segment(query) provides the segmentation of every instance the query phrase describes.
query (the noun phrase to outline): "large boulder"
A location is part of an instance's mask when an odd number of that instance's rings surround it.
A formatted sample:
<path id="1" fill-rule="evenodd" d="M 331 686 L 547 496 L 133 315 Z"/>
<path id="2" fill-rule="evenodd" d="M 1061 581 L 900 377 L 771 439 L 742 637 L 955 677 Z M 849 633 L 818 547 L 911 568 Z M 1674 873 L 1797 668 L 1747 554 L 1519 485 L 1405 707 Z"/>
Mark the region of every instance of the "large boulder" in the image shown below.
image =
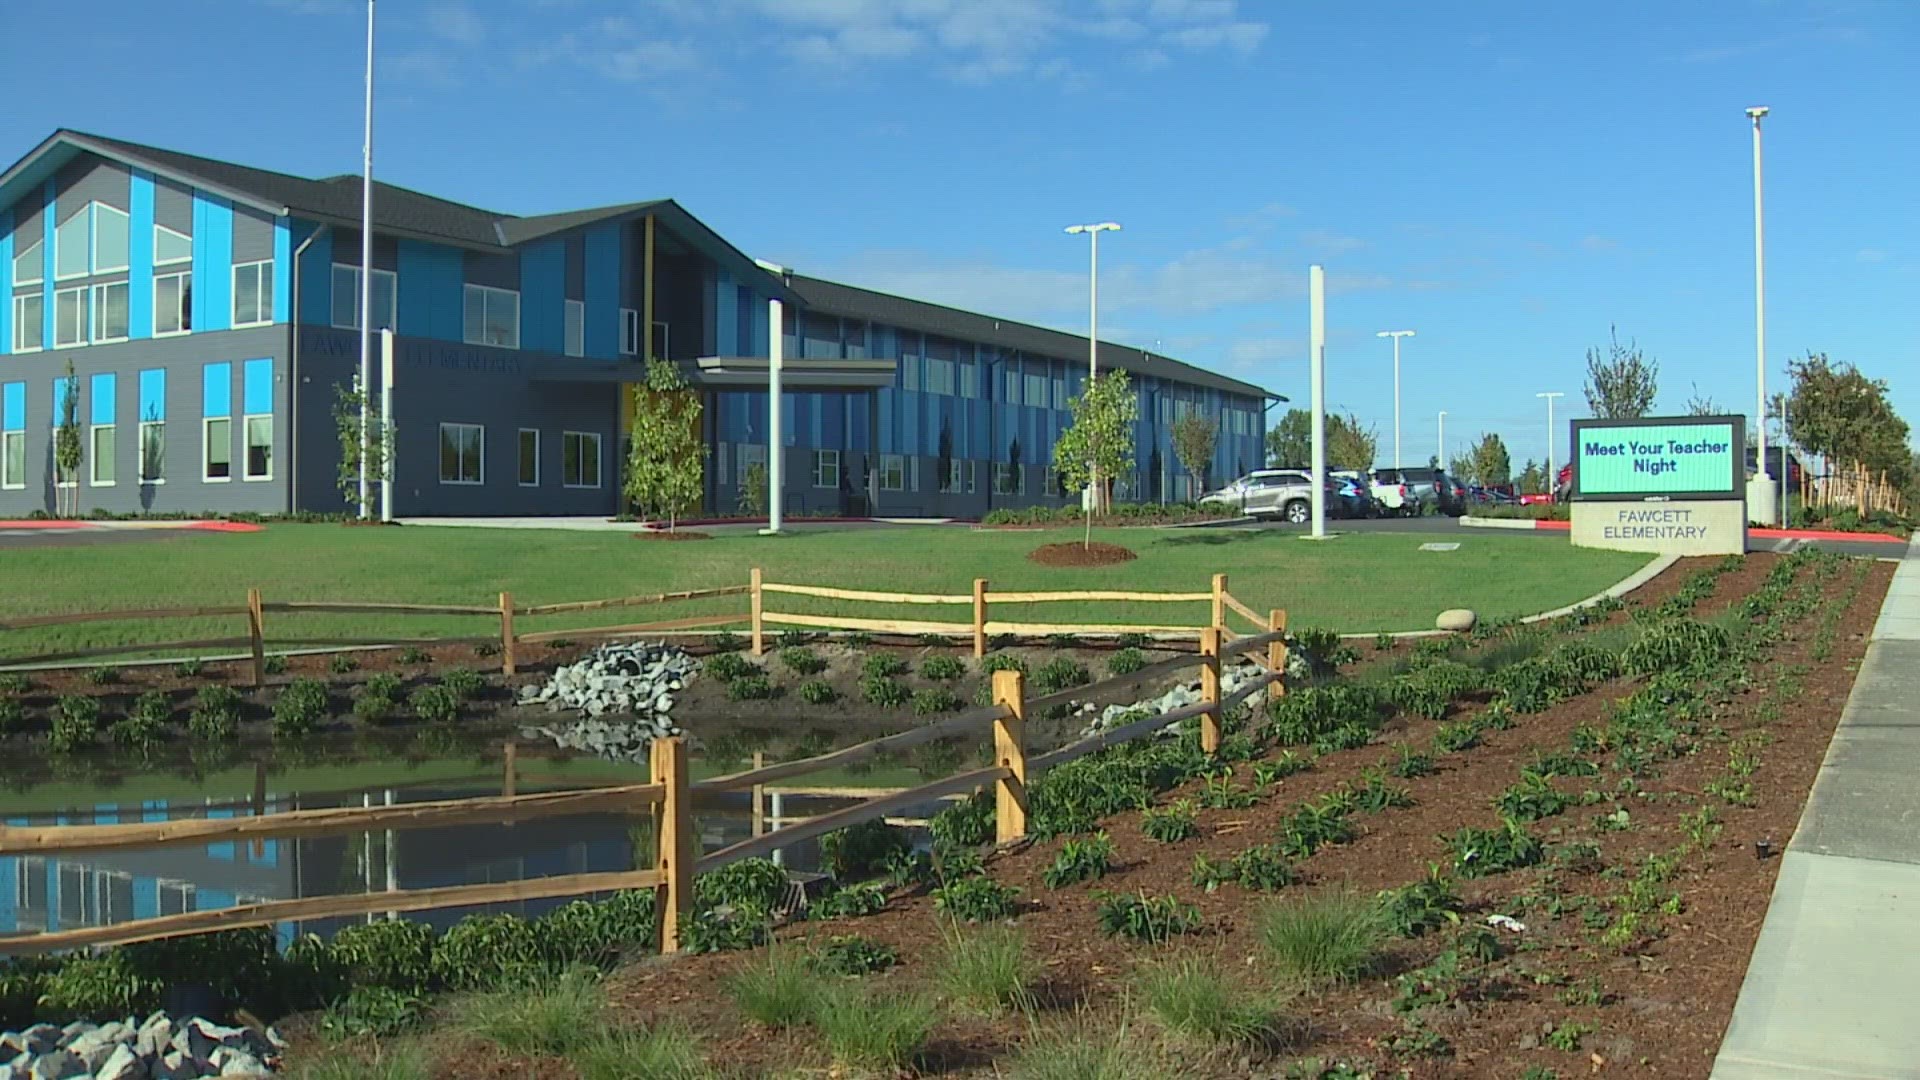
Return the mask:
<path id="1" fill-rule="evenodd" d="M 1436 628 L 1443 631 L 1456 632 L 1471 631 L 1477 622 L 1477 614 L 1469 609 L 1450 609 L 1440 613 L 1436 620 Z"/>

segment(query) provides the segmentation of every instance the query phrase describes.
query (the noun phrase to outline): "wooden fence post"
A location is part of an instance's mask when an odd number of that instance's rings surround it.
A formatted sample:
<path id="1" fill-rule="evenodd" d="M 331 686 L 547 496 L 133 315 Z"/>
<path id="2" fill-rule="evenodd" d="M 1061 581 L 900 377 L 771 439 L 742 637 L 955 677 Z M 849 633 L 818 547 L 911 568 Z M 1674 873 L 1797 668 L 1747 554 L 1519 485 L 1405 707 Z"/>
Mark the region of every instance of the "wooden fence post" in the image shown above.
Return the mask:
<path id="1" fill-rule="evenodd" d="M 1221 739 L 1221 723 L 1222 719 L 1220 677 L 1220 659 L 1221 632 L 1219 626 L 1209 626 L 1201 632 L 1202 673 L 1201 680 L 1202 701 L 1210 707 L 1201 717 L 1201 748 L 1204 754 L 1213 755 L 1218 751 Z"/>
<path id="2" fill-rule="evenodd" d="M 987 615 L 986 595 L 988 584 L 987 580 L 975 578 L 973 582 L 972 603 L 973 633 L 973 649 L 975 660 L 984 659 L 987 644 L 985 627 Z"/>
<path id="3" fill-rule="evenodd" d="M 1210 626 L 1220 628 L 1225 627 L 1225 598 L 1227 591 L 1228 578 L 1226 574 L 1216 574 L 1212 576 L 1211 589 L 1211 607 Z"/>
<path id="4" fill-rule="evenodd" d="M 247 594 L 247 613 L 251 652 L 251 680 L 253 686 L 258 687 L 264 685 L 265 667 L 262 600 L 259 588 L 249 588 Z"/>
<path id="5" fill-rule="evenodd" d="M 994 722 L 995 757 L 997 763 L 1012 774 L 996 782 L 996 840 L 1002 844 L 1026 836 L 1027 805 L 1024 724 L 1026 712 L 1024 697 L 1024 674 L 1017 670 L 1001 670 L 993 673 L 992 690 L 994 704 L 1006 705 L 1009 713 Z"/>
<path id="6" fill-rule="evenodd" d="M 1267 665 L 1270 672 L 1277 673 L 1280 677 L 1268 685 L 1268 701 L 1275 701 L 1283 697 L 1286 691 L 1284 675 L 1288 661 L 1288 650 L 1284 641 L 1275 641 L 1269 644 Z M 1284 632 L 1287 628 L 1287 612 L 1283 609 L 1271 609 L 1268 622 L 1268 632 L 1273 633 Z"/>
<path id="7" fill-rule="evenodd" d="M 516 673 L 516 648 L 513 621 L 514 609 L 511 591 L 502 591 L 499 595 L 499 603 L 501 630 L 502 675 L 511 676 Z"/>
<path id="8" fill-rule="evenodd" d="M 751 787 L 751 802 L 750 833 L 754 838 L 765 834 L 766 824 L 764 803 L 765 795 L 765 785 L 756 784 Z M 765 751 L 754 751 L 752 758 L 753 767 L 756 771 L 765 767 Z"/>
<path id="9" fill-rule="evenodd" d="M 764 652 L 762 569 L 756 566 L 750 571 L 750 602 L 751 646 L 752 656 L 762 656 Z"/>
<path id="10" fill-rule="evenodd" d="M 660 937 L 660 952 L 664 955 L 679 952 L 683 924 L 693 909 L 693 870 L 697 856 L 692 828 L 688 757 L 684 737 L 655 739 L 651 745 L 652 782 L 666 787 L 656 844 L 658 855 L 657 867 L 663 875 L 663 884 L 657 888 L 656 914 Z"/>
<path id="11" fill-rule="evenodd" d="M 503 776 L 501 793 L 503 797 L 514 797 L 517 793 L 517 742 L 510 740 L 504 743 L 503 752 Z"/>

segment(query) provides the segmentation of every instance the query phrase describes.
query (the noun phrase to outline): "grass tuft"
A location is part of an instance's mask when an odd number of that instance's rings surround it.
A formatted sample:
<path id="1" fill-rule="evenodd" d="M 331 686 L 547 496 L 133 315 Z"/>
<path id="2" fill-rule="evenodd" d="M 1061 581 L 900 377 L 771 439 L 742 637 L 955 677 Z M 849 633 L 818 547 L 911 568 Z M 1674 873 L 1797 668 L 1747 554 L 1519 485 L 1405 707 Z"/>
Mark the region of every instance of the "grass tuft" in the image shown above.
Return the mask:
<path id="1" fill-rule="evenodd" d="M 1278 1016 L 1245 988 L 1235 985 L 1221 974 L 1226 965 L 1216 959 L 1204 959 L 1192 955 L 1164 960 L 1145 966 L 1135 976 L 1140 999 L 1162 1026 L 1175 1035 L 1203 1041 L 1247 1045 L 1267 1044 L 1276 1040 L 1279 1032 Z"/>
<path id="2" fill-rule="evenodd" d="M 689 1029 L 675 1022 L 643 1029 L 633 1028 L 614 1029 L 587 1043 L 568 1056 L 581 1080 L 705 1080 L 718 1074 L 705 1061 L 698 1039 Z"/>
<path id="3" fill-rule="evenodd" d="M 1260 939 L 1269 960 L 1281 976 L 1309 983 L 1338 983 L 1355 981 L 1377 965 L 1390 933 L 1375 902 L 1352 892 L 1339 891 L 1278 900 L 1262 909 L 1258 917 Z"/>
<path id="4" fill-rule="evenodd" d="M 823 988 L 813 1022 L 835 1063 L 849 1068 L 897 1071 L 906 1067 L 918 1056 L 940 1016 L 936 1003 L 927 996 L 895 991 L 868 991 L 856 983 L 844 983 Z"/>
<path id="5" fill-rule="evenodd" d="M 785 1029 L 809 1022 L 819 1002 L 820 980 L 802 952 L 775 945 L 766 949 L 763 956 L 744 964 L 725 980 L 725 985 L 739 1010 L 750 1019 L 774 1029 Z"/>
<path id="6" fill-rule="evenodd" d="M 455 1027 L 474 1038 L 490 1042 L 514 1053 L 566 1055 L 607 1035 L 604 1000 L 599 984 L 589 972 L 568 971 L 551 983 L 472 995 L 454 1004 Z"/>
<path id="7" fill-rule="evenodd" d="M 1111 1030 L 1096 1028 L 1083 1020 L 1032 1034 L 1022 1045 L 1010 1064 L 1013 1080 L 1129 1080 L 1174 1074 L 1152 1051 L 1123 1026 Z"/>
<path id="8" fill-rule="evenodd" d="M 937 968 L 939 985 L 952 1000 L 981 1012 L 994 1012 L 1006 1008 L 1030 1009 L 1033 1000 L 1029 985 L 1038 970 L 1027 949 L 1025 936 L 1016 929 L 1005 927 L 986 927 L 967 930 L 951 927 L 946 931 L 944 951 Z"/>

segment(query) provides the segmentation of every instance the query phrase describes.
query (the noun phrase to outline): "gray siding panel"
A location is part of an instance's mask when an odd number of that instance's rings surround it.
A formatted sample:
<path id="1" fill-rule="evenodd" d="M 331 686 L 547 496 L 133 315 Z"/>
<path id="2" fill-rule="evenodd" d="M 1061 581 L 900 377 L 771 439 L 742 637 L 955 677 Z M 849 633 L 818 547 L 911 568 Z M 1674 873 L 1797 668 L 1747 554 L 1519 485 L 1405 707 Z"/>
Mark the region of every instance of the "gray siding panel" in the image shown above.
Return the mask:
<path id="1" fill-rule="evenodd" d="M 127 212 L 130 206 L 130 172 L 127 167 L 90 154 L 81 154 L 56 173 L 56 193 L 61 219 L 67 217 L 72 211 L 94 200 Z"/>
<path id="2" fill-rule="evenodd" d="M 193 202 L 191 189 L 160 178 L 155 178 L 155 222 L 183 235 L 193 236 Z"/>
<path id="3" fill-rule="evenodd" d="M 0 519 L 25 516 L 35 509 L 50 512 L 54 509 L 52 385 L 72 359 L 81 389 L 80 419 L 84 426 L 91 417 L 91 375 L 110 372 L 116 375 L 116 483 L 108 488 L 90 485 L 90 467 L 83 463 L 79 492 L 80 511 L 215 513 L 284 511 L 288 505 L 286 471 L 291 435 L 288 419 L 287 329 L 283 326 L 197 334 L 11 357 L 0 382 L 25 381 L 27 406 L 26 490 L 0 490 Z M 275 359 L 273 480 L 242 481 L 243 461 L 243 361 L 264 358 Z M 202 408 L 203 364 L 231 363 L 234 477 L 229 482 L 202 481 Z M 167 370 L 164 484 L 142 485 L 138 479 L 138 372 L 159 367 Z M 333 437 L 330 426 L 302 431 L 308 443 Z"/>
<path id="4" fill-rule="evenodd" d="M 520 260 L 518 255 L 492 255 L 470 252 L 464 255 L 464 282 L 500 288 L 516 290 L 520 289 Z"/>
<path id="5" fill-rule="evenodd" d="M 585 300 L 585 266 L 584 237 L 576 235 L 566 239 L 564 253 L 564 295 L 566 299 Z"/>
<path id="6" fill-rule="evenodd" d="M 44 212 L 41 196 L 37 193 L 16 203 L 12 208 L 16 255 L 27 246 L 43 240 L 43 220 Z"/>
<path id="7" fill-rule="evenodd" d="M 272 218 L 246 207 L 235 206 L 233 220 L 233 261 L 235 265 L 272 259 L 274 255 L 274 222 Z"/>

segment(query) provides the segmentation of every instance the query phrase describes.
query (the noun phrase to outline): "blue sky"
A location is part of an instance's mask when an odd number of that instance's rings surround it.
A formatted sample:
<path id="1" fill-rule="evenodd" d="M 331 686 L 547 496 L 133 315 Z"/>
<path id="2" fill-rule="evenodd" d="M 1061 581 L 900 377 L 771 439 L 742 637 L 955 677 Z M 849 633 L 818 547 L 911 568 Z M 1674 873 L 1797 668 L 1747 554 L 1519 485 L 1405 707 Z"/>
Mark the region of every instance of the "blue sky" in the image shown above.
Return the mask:
<path id="1" fill-rule="evenodd" d="M 1920 293 L 1919 5 L 1905 0 L 1757 0 L 1598 4 L 1144 0 L 381 0 L 377 170 L 383 179 L 506 212 L 539 212 L 670 195 L 750 253 L 814 274 L 1074 330 L 1085 327 L 1086 241 L 1060 232 L 1070 222 L 1116 219 L 1126 228 L 1102 241 L 1102 336 L 1158 349 L 1305 400 L 1306 266 L 1329 268 L 1329 400 L 1391 433 L 1390 347 L 1374 331 L 1405 326 L 1403 436 L 1409 461 L 1431 453 L 1442 408 L 1452 449 L 1482 429 L 1502 432 L 1518 460 L 1545 451 L 1544 389 L 1581 416 L 1582 355 L 1616 327 L 1662 363 L 1662 407 L 1679 412 L 1693 385 L 1731 409 L 1753 409 L 1754 361 L 1749 105 L 1766 104 L 1769 366 L 1778 387 L 1787 358 L 1816 348 L 1894 382 L 1896 406 L 1920 421 L 1920 347 L 1900 316 Z M 363 7 L 357 0 L 96 0 L 80 55 L 68 4 L 17 0 L 0 47 L 9 99 L 0 126 L 9 159 L 61 125 L 304 174 L 358 171 Z"/>

